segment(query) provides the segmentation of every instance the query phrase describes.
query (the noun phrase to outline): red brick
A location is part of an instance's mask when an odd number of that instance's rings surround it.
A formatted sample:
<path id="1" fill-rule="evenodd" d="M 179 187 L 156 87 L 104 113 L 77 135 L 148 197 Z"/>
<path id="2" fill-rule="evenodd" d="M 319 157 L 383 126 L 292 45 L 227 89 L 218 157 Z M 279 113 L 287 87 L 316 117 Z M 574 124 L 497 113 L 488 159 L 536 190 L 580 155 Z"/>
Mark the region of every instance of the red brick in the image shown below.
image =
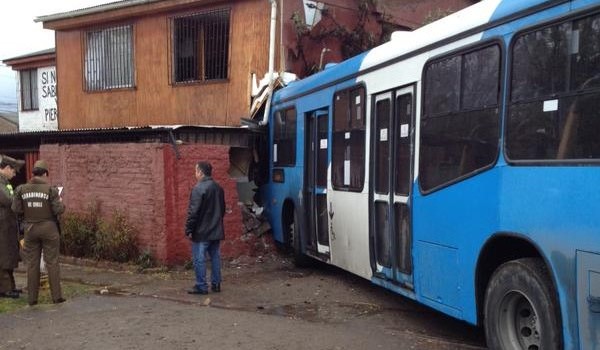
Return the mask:
<path id="1" fill-rule="evenodd" d="M 172 145 L 156 143 L 111 143 L 103 144 L 59 145 L 41 145 L 40 158 L 49 161 L 51 180 L 54 184 L 64 186 L 63 198 L 69 212 L 84 212 L 93 201 L 101 202 L 101 216 L 109 217 L 115 210 L 122 211 L 137 231 L 140 250 L 149 249 L 160 262 L 169 265 L 181 264 L 190 259 L 190 244 L 184 235 L 184 230 L 189 194 L 195 182 L 194 167 L 198 160 L 209 160 L 213 166 L 213 176 L 225 190 L 227 213 L 224 220 L 226 237 L 222 247 L 222 254 L 225 259 L 260 253 L 260 247 L 270 246 L 263 239 L 250 235 L 243 236 L 244 229 L 235 181 L 228 177 L 227 172 L 229 165 L 228 147 L 217 145 L 179 145 L 178 150 L 181 157 L 177 159 Z"/>

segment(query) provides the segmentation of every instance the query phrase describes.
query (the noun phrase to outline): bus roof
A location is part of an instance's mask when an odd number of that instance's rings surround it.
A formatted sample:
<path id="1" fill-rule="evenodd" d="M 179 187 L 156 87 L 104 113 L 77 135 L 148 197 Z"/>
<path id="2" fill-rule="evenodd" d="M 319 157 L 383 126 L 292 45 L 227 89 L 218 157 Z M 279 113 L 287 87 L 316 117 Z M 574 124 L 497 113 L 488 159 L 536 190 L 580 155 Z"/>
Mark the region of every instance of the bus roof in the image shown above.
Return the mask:
<path id="1" fill-rule="evenodd" d="M 482 31 L 488 26 L 498 25 L 512 19 L 519 14 L 542 7 L 568 2 L 568 0 L 485 0 L 410 32 L 394 32 L 391 40 L 379 46 L 328 68 L 306 78 L 292 83 L 277 92 L 274 97 L 274 103 L 283 102 L 300 95 L 308 94 L 324 87 L 337 84 L 356 77 L 360 74 L 402 57 L 417 53 L 428 47 L 438 45 L 454 37 L 469 34 L 476 34 Z"/>

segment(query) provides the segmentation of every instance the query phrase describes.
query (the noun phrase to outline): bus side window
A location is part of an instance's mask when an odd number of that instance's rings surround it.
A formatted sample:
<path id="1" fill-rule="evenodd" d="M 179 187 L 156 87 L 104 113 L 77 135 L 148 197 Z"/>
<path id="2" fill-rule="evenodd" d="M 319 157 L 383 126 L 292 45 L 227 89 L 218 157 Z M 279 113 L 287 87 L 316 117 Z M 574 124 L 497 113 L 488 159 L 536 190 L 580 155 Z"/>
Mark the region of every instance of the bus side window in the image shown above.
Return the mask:
<path id="1" fill-rule="evenodd" d="M 425 88 L 421 126 L 420 186 L 422 190 L 428 191 L 465 177 L 491 165 L 495 162 L 498 152 L 499 128 L 500 56 L 500 48 L 497 44 L 435 60 L 425 66 Z"/>
<path id="2" fill-rule="evenodd" d="M 293 108 L 281 110 L 275 113 L 273 140 L 273 166 L 277 167 L 284 166 L 294 166 L 296 158 L 296 135 L 297 125 L 296 110 Z"/>
<path id="3" fill-rule="evenodd" d="M 334 125 L 332 145 L 332 186 L 337 190 L 362 191 L 364 186 L 365 170 L 365 87 L 355 87 L 353 88 L 339 91 L 334 96 L 333 126 Z"/>
<path id="4" fill-rule="evenodd" d="M 600 141 L 597 136 L 600 132 L 600 66 L 600 15 L 596 15 L 552 25 L 518 35 L 513 46 L 513 62 L 511 82 L 510 103 L 507 124 L 507 157 L 512 160 L 529 160 L 596 159 L 600 158 Z"/>

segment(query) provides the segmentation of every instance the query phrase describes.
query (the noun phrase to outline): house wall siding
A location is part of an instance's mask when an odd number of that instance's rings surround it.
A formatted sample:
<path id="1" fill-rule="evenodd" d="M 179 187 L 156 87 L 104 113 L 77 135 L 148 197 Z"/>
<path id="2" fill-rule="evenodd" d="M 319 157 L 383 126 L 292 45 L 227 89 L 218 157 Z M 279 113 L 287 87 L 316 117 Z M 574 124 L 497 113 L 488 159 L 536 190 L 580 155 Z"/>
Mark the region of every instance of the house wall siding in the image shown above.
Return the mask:
<path id="1" fill-rule="evenodd" d="M 256 71 L 261 77 L 266 71 L 268 63 L 269 7 L 268 0 L 247 0 L 226 4 L 217 4 L 189 9 L 182 12 L 155 14 L 114 24 L 133 23 L 135 88 L 119 90 L 84 92 L 84 65 L 85 49 L 83 41 L 87 28 L 79 30 L 64 30 L 56 32 L 57 61 L 59 76 L 59 108 L 61 115 L 59 129 L 177 124 L 238 126 L 242 117 L 248 117 L 250 102 L 250 74 Z M 221 8 L 231 8 L 229 71 L 229 80 L 221 81 L 171 85 L 170 57 L 171 53 L 169 20 L 170 16 Z"/>
<path id="2" fill-rule="evenodd" d="M 227 172 L 229 165 L 229 148 L 225 146 L 192 144 L 178 146 L 179 160 L 171 144 L 157 143 L 108 143 L 104 144 L 47 144 L 40 147 L 40 158 L 49 162 L 51 183 L 64 186 L 63 199 L 69 213 L 83 213 L 95 201 L 99 201 L 101 217 L 109 218 L 116 209 L 125 214 L 129 222 L 137 230 L 139 246 L 142 251 L 147 249 L 162 263 L 169 265 L 183 264 L 190 259 L 190 243 L 184 235 L 184 229 L 190 192 L 195 183 L 194 170 L 195 163 L 200 160 L 209 160 L 213 166 L 213 176 L 225 190 L 227 213 L 224 218 L 225 230 L 225 239 L 222 244 L 222 256 L 226 259 L 247 255 L 259 254 L 272 247 L 267 238 L 244 233 L 242 218 L 235 181 L 228 177 Z"/>

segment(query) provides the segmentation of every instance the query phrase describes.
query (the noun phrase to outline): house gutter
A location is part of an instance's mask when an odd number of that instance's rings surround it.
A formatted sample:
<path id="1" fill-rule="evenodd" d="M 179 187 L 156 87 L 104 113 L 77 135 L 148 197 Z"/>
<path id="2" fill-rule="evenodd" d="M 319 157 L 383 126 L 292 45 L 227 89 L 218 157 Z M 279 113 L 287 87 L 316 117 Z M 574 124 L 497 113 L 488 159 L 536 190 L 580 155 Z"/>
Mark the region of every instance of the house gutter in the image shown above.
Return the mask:
<path id="1" fill-rule="evenodd" d="M 263 118 L 258 124 L 262 126 L 267 125 L 270 112 L 270 108 L 271 104 L 274 86 L 274 78 L 275 46 L 276 32 L 277 4 L 277 0 L 269 0 L 271 4 L 270 32 L 269 51 L 269 65 L 268 70 L 269 77 L 268 94 L 268 98 L 266 104 L 264 113 Z"/>

